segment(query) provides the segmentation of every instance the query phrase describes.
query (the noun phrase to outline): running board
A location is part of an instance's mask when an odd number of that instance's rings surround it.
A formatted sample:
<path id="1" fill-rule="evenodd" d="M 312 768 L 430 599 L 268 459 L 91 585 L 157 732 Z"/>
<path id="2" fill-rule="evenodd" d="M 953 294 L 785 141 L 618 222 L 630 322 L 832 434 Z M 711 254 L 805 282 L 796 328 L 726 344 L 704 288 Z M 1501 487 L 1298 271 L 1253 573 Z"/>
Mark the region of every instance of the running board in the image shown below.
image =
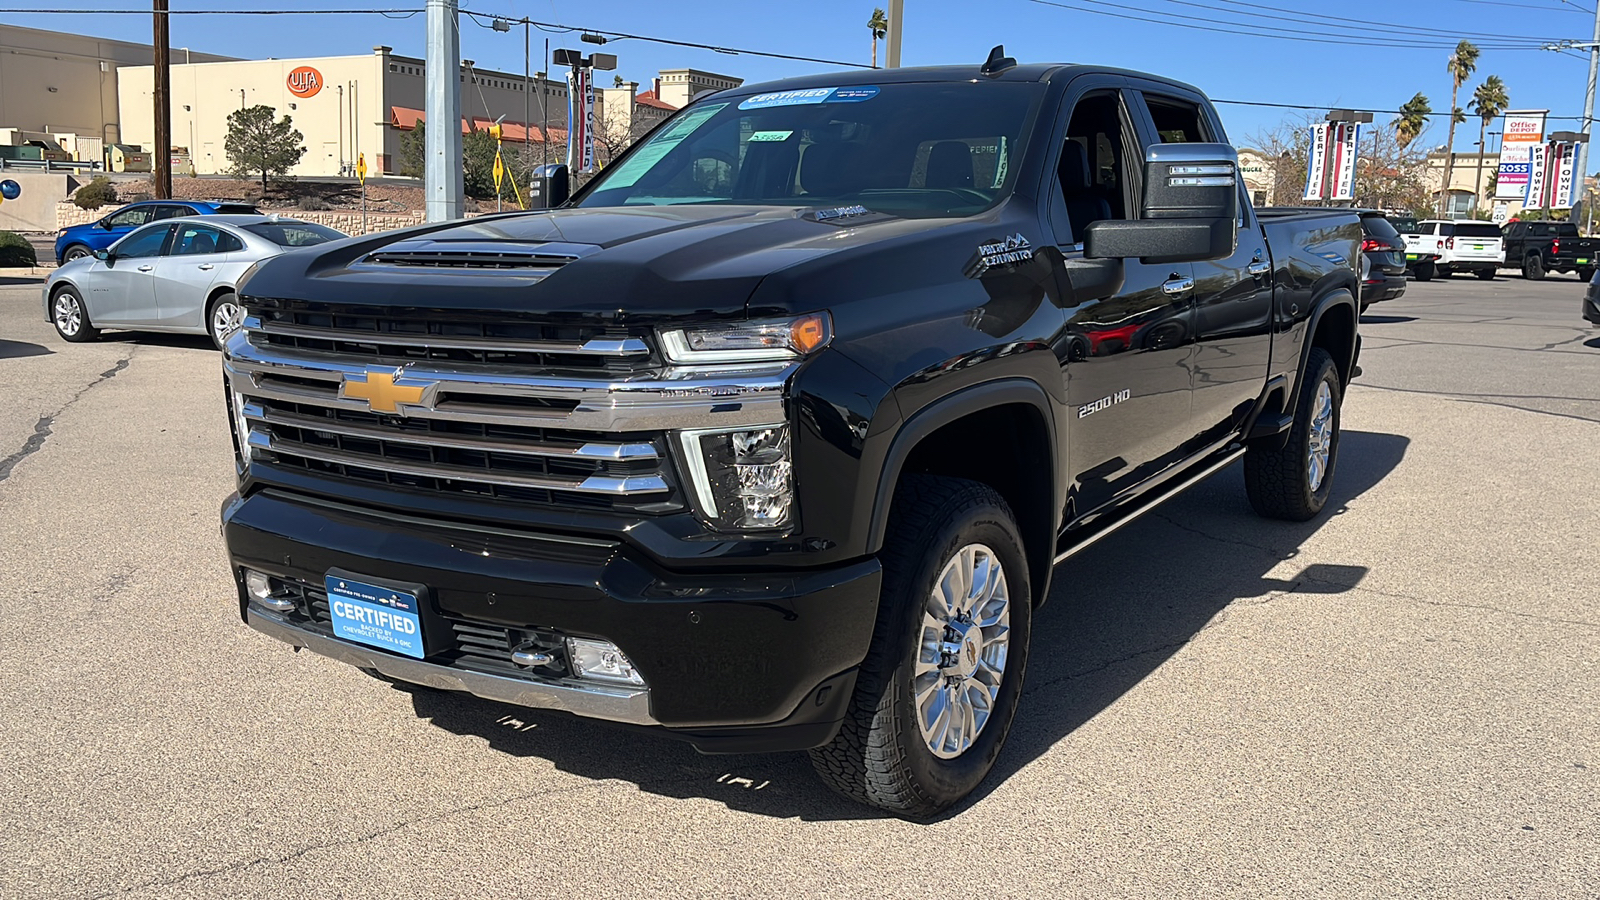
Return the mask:
<path id="1" fill-rule="evenodd" d="M 1245 454 L 1246 448 L 1238 447 L 1217 460 L 1205 466 L 1161 493 L 1160 497 L 1144 503 L 1124 516 L 1103 527 L 1055 557 L 1054 564 L 1059 564 L 1140 518 L 1146 513 L 1158 507 L 1168 500 L 1234 463 Z"/>

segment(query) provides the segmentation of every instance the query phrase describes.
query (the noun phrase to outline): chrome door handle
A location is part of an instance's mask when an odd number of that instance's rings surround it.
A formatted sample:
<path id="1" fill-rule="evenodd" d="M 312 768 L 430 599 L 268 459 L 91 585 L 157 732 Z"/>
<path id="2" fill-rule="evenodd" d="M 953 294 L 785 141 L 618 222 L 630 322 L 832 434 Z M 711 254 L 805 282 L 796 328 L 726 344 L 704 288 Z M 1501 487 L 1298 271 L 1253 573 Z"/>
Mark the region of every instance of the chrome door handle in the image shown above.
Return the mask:
<path id="1" fill-rule="evenodd" d="M 201 270 L 205 270 L 208 271 L 214 269 L 214 264 L 208 264 L 201 264 L 197 267 Z"/>
<path id="2" fill-rule="evenodd" d="M 1258 259 L 1249 264 L 1248 269 L 1249 274 L 1257 277 L 1269 274 L 1271 270 L 1271 264 Z"/>
<path id="3" fill-rule="evenodd" d="M 1169 295 L 1175 295 L 1184 293 L 1193 289 L 1195 284 L 1193 277 L 1178 277 L 1166 281 L 1162 286 L 1163 291 Z"/>
<path id="4" fill-rule="evenodd" d="M 148 272 L 153 271 L 153 265 L 142 265 L 137 267 L 137 270 L 141 272 Z"/>

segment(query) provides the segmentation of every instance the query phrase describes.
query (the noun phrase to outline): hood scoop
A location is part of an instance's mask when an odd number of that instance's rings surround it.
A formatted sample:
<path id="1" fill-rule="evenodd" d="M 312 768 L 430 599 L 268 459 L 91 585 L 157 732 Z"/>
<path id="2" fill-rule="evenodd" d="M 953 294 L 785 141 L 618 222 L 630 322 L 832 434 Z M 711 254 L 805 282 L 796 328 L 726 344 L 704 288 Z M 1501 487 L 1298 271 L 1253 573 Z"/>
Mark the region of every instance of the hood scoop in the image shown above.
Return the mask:
<path id="1" fill-rule="evenodd" d="M 371 265 L 447 269 L 500 270 L 555 270 L 598 248 L 588 245 L 552 242 L 535 244 L 522 244 L 509 242 L 413 240 L 400 242 L 368 254 L 363 261 Z"/>

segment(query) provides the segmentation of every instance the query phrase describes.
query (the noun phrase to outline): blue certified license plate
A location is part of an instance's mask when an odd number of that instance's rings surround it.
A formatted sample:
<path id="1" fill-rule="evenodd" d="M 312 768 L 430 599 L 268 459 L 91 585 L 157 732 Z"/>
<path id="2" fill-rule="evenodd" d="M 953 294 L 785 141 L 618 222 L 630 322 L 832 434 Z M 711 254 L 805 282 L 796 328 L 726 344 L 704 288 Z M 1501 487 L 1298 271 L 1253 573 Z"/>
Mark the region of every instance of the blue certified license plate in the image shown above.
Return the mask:
<path id="1" fill-rule="evenodd" d="M 415 593 L 387 588 L 344 577 L 327 575 L 325 582 L 334 634 L 340 639 L 392 651 L 420 659 L 424 657 L 424 651 L 418 599 Z"/>
<path id="2" fill-rule="evenodd" d="M 1414 261 L 1418 259 L 1418 254 L 1406 254 L 1406 259 L 1409 261 Z"/>

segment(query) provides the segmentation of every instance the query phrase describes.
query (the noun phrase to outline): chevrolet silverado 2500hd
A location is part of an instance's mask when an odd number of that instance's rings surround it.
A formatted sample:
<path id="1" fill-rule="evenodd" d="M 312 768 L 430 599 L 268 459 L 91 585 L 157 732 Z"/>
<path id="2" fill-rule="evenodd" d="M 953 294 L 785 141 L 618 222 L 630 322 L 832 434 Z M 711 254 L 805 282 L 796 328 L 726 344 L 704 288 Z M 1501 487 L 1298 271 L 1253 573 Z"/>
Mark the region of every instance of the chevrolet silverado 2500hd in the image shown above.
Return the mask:
<path id="1" fill-rule="evenodd" d="M 1219 117 L 1199 90 L 1154 76 L 1081 65 L 1020 65 L 996 52 L 986 64 L 830 75 L 735 89 L 700 98 L 657 128 L 555 211 L 482 217 L 334 243 L 263 262 L 240 289 L 248 317 L 224 357 L 240 482 L 221 510 L 242 619 L 262 633 L 393 679 L 586 716 L 688 740 L 705 752 L 808 751 L 822 780 L 845 795 L 907 816 L 928 816 L 964 798 L 989 773 L 1018 709 L 1035 611 L 1048 594 L 1054 564 L 1241 457 L 1251 503 L 1264 516 L 1305 521 L 1326 504 L 1339 452 L 1340 399 L 1357 366 L 1356 263 L 1362 231 L 1352 211 L 1255 212 L 1245 199 Z"/>

